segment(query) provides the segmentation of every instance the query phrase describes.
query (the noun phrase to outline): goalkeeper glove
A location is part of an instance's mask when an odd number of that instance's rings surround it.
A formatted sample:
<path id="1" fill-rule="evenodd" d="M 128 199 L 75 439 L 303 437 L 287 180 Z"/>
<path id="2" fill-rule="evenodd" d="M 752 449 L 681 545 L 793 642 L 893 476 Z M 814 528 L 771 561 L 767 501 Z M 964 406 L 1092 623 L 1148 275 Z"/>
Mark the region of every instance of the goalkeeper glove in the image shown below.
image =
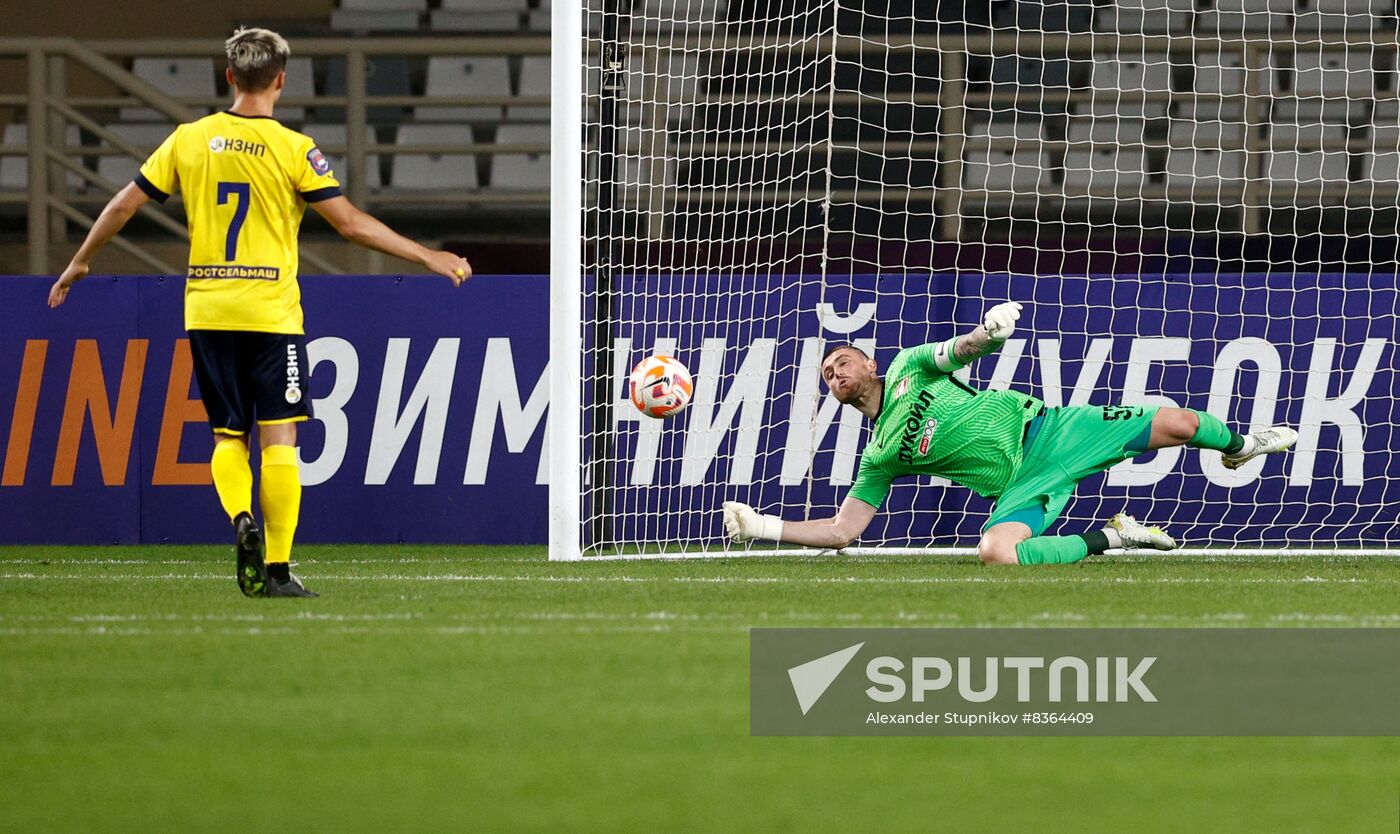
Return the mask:
<path id="1" fill-rule="evenodd" d="M 742 542 L 754 539 L 781 541 L 784 520 L 775 516 L 759 514 L 752 508 L 745 504 L 737 502 L 723 502 L 723 519 L 726 532 L 735 542 Z"/>
<path id="2" fill-rule="evenodd" d="M 1015 324 L 1019 317 L 1023 306 L 1018 302 L 1006 302 L 995 306 L 989 309 L 984 316 L 983 325 L 989 337 L 994 341 L 1005 341 L 1015 331 Z"/>

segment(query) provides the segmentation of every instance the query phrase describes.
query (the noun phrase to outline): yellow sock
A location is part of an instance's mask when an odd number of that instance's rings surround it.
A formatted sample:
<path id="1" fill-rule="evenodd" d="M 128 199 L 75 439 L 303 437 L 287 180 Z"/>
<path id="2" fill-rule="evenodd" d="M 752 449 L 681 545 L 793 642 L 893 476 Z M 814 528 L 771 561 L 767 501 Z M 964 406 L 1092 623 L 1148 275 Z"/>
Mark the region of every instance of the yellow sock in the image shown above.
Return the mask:
<path id="1" fill-rule="evenodd" d="M 249 451 L 245 437 L 222 437 L 217 441 L 211 460 L 212 478 L 221 503 L 231 521 L 244 512 L 251 512 L 253 478 L 249 462 Z"/>
<path id="2" fill-rule="evenodd" d="M 259 491 L 260 502 L 264 524 L 265 544 L 265 562 L 270 563 L 288 563 L 298 521 L 302 487 L 300 483 L 296 447 L 284 445 L 272 445 L 262 449 L 261 481 Z"/>

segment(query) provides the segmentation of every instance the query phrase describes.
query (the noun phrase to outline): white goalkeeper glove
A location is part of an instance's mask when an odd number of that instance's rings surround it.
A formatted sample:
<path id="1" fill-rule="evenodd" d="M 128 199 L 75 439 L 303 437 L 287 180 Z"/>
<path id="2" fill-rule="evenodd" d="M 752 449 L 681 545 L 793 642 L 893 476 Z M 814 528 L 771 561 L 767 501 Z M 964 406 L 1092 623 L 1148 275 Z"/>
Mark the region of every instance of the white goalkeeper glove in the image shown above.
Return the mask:
<path id="1" fill-rule="evenodd" d="M 754 539 L 781 541 L 784 520 L 775 516 L 759 514 L 752 508 L 745 504 L 737 502 L 723 502 L 723 519 L 726 532 L 735 542 L 742 542 Z"/>
<path id="2" fill-rule="evenodd" d="M 990 308 L 984 315 L 983 325 L 989 336 L 993 341 L 1004 341 L 1011 336 L 1015 329 L 1016 322 L 1019 318 L 1023 306 L 1018 302 L 1006 302 Z"/>

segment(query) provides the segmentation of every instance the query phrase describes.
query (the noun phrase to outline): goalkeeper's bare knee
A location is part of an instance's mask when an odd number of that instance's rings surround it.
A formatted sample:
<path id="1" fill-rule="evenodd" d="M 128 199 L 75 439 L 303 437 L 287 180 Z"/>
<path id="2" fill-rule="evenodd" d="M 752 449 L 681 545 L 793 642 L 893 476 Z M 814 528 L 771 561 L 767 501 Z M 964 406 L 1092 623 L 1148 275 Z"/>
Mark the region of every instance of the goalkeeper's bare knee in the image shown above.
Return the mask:
<path id="1" fill-rule="evenodd" d="M 1031 529 L 1024 524 L 1016 522 L 1006 522 L 993 526 L 985 532 L 979 541 L 977 549 L 979 559 L 985 564 L 1005 564 L 1012 565 L 1019 564 L 1016 547 L 1019 543 L 1030 537 Z"/>
<path id="2" fill-rule="evenodd" d="M 1179 408 L 1164 407 L 1159 409 L 1153 417 L 1148 448 L 1155 449 L 1178 446 L 1188 443 L 1196 433 L 1199 426 L 1199 418 L 1192 410 Z"/>

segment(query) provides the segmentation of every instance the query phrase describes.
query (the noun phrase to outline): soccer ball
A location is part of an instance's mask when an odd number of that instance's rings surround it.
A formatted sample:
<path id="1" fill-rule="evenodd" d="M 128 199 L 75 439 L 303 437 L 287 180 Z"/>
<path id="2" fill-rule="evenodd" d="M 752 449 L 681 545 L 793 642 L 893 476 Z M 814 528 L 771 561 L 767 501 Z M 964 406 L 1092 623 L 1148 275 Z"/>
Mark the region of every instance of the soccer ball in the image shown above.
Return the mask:
<path id="1" fill-rule="evenodd" d="M 646 415 L 659 419 L 669 418 L 681 412 L 690 402 L 693 391 L 693 382 L 688 369 L 675 358 L 663 355 L 653 355 L 639 362 L 632 371 L 630 378 L 630 393 L 633 404 Z"/>

